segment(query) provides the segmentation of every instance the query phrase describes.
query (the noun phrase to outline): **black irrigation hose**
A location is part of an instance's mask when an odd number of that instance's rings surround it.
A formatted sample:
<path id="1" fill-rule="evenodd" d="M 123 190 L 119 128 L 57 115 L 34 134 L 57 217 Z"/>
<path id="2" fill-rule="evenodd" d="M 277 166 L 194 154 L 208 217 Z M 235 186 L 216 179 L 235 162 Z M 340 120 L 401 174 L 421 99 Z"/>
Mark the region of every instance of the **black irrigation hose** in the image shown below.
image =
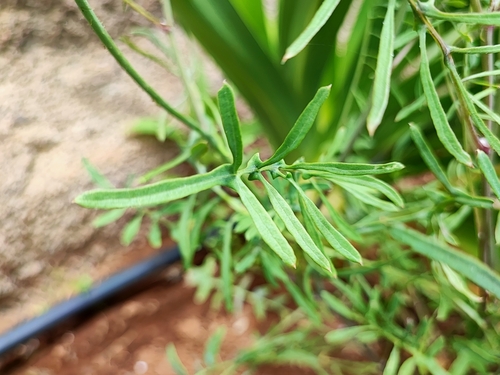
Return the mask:
<path id="1" fill-rule="evenodd" d="M 28 340 L 36 337 L 70 318 L 95 305 L 100 303 L 142 280 L 148 276 L 174 263 L 180 259 L 179 247 L 175 246 L 174 247 L 162 250 L 159 254 L 137 264 L 125 270 L 114 275 L 87 291 L 55 306 L 43 315 L 34 318 L 14 328 L 0 336 L 0 357 L 19 345 L 24 343 Z"/>

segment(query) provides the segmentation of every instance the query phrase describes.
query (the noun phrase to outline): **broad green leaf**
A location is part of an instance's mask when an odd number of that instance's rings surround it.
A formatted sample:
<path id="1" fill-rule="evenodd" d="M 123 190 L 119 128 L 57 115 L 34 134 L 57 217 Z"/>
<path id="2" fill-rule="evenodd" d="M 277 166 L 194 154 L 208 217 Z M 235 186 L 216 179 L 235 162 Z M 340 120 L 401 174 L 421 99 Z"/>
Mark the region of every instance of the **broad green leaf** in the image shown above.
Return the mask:
<path id="1" fill-rule="evenodd" d="M 458 190 L 451 184 L 445 172 L 442 168 L 432 150 L 426 141 L 423 135 L 418 127 L 410 123 L 410 133 L 412 138 L 415 143 L 420 154 L 424 161 L 436 177 L 450 193 L 454 193 Z"/>
<path id="2" fill-rule="evenodd" d="M 126 224 L 123 229 L 121 235 L 121 240 L 122 244 L 126 246 L 130 245 L 138 233 L 140 229 L 143 217 L 142 213 L 137 215 L 131 221 Z"/>
<path id="3" fill-rule="evenodd" d="M 433 123 L 437 133 L 438 137 L 445 148 L 461 163 L 473 168 L 473 164 L 470 156 L 463 148 L 452 129 L 448 121 L 432 79 L 427 53 L 426 40 L 426 31 L 423 27 L 419 32 L 421 57 L 420 72 L 421 81 L 424 93 Z"/>
<path id="4" fill-rule="evenodd" d="M 95 166 L 91 164 L 89 160 L 86 158 L 82 158 L 82 162 L 85 168 L 89 174 L 92 180 L 95 184 L 101 188 L 107 189 L 111 189 L 115 186 L 103 175 L 99 172 Z"/>
<path id="5" fill-rule="evenodd" d="M 373 189 L 378 191 L 383 194 L 398 206 L 400 207 L 404 207 L 404 202 L 402 198 L 398 192 L 392 187 L 388 184 L 382 181 L 371 176 L 336 176 L 328 179 L 334 182 L 343 182 L 365 187 Z"/>
<path id="6" fill-rule="evenodd" d="M 154 206 L 182 198 L 219 185 L 228 185 L 234 178 L 232 171 L 232 166 L 225 164 L 207 173 L 186 177 L 172 179 L 137 188 L 133 188 L 110 190 L 93 190 L 82 194 L 75 199 L 75 202 L 83 207 L 105 209 Z"/>
<path id="7" fill-rule="evenodd" d="M 231 220 L 226 223 L 224 228 L 223 235 L 223 241 L 221 263 L 221 271 L 222 289 L 226 306 L 227 311 L 231 312 L 233 310 L 232 289 L 233 282 L 232 263 L 232 254 L 231 250 L 233 225 L 233 221 Z"/>
<path id="8" fill-rule="evenodd" d="M 398 346 L 394 346 L 388 359 L 386 365 L 384 369 L 383 375 L 397 375 L 398 370 L 400 365 L 400 349 Z"/>
<path id="9" fill-rule="evenodd" d="M 282 64 L 302 51 L 328 20 L 334 11 L 337 6 L 340 2 L 340 0 L 325 0 L 321 5 L 317 11 L 313 18 L 306 28 L 289 47 L 288 47 L 282 60 Z"/>
<path id="10" fill-rule="evenodd" d="M 217 330 L 212 334 L 208 340 L 207 340 L 203 358 L 206 365 L 209 366 L 213 366 L 216 362 L 216 357 L 219 352 L 221 347 L 222 341 L 226 332 L 226 328 L 222 326 L 217 328 Z"/>
<path id="11" fill-rule="evenodd" d="M 150 245 L 154 248 L 158 248 L 161 247 L 162 243 L 161 228 L 158 220 L 153 220 L 150 227 L 148 237 L 148 241 Z"/>
<path id="12" fill-rule="evenodd" d="M 287 202 L 271 184 L 261 175 L 259 175 L 261 181 L 265 187 L 267 193 L 273 207 L 276 212 L 284 222 L 286 228 L 305 252 L 320 266 L 331 273 L 330 262 L 316 245 L 300 221 L 296 217 L 293 211 Z"/>
<path id="13" fill-rule="evenodd" d="M 95 219 L 93 220 L 92 224 L 95 228 L 99 228 L 107 225 L 111 223 L 116 221 L 122 217 L 126 211 L 126 209 L 114 209 L 116 210 L 111 210 L 105 213 L 100 215 Z"/>
<path id="14" fill-rule="evenodd" d="M 188 373 L 185 367 L 182 363 L 178 355 L 174 344 L 172 343 L 171 343 L 167 346 L 166 351 L 166 356 L 176 375 L 188 375 Z"/>
<path id="15" fill-rule="evenodd" d="M 259 201 L 241 179 L 237 178 L 234 183 L 235 190 L 237 191 L 244 205 L 247 209 L 259 233 L 266 244 L 287 264 L 295 268 L 296 266 L 296 258 L 293 250 L 268 213 Z"/>
<path id="16" fill-rule="evenodd" d="M 342 236 L 326 219 L 318 208 L 303 191 L 297 183 L 291 179 L 289 179 L 298 192 L 305 205 L 306 212 L 302 214 L 308 214 L 315 225 L 322 235 L 332 247 L 335 250 L 349 260 L 358 263 L 362 264 L 362 258 L 358 251 Z"/>
<path id="17" fill-rule="evenodd" d="M 320 108 L 329 95 L 331 85 L 319 89 L 314 97 L 301 114 L 288 134 L 283 142 L 269 159 L 263 162 L 260 166 L 261 167 L 275 163 L 285 158 L 288 154 L 299 146 L 313 125 Z"/>
<path id="18" fill-rule="evenodd" d="M 395 0 L 389 0 L 389 1 L 380 37 L 380 44 L 378 50 L 378 55 L 372 94 L 372 104 L 367 119 L 367 130 L 372 137 L 381 122 L 389 101 L 391 77 L 393 61 L 393 56 L 395 33 L 394 21 L 395 5 Z"/>
<path id="19" fill-rule="evenodd" d="M 243 158 L 243 147 L 240 129 L 240 124 L 235 105 L 234 94 L 230 86 L 225 82 L 223 86 L 218 93 L 219 109 L 225 133 L 233 158 L 233 172 L 236 172 L 241 165 Z"/>
<path id="20" fill-rule="evenodd" d="M 481 150 L 477 150 L 477 159 L 478 165 L 492 189 L 496 196 L 500 199 L 500 182 L 494 167 L 490 159 L 486 153 Z"/>
<path id="21" fill-rule="evenodd" d="M 311 171 L 316 171 L 330 173 L 335 175 L 356 176 L 381 174 L 390 173 L 403 169 L 404 165 L 398 162 L 394 162 L 383 164 L 372 164 L 350 163 L 325 162 L 323 163 L 306 163 L 300 162 L 291 165 L 287 165 L 284 169 L 289 170 L 302 170 L 306 172 Z"/>
<path id="22" fill-rule="evenodd" d="M 500 299 L 500 275 L 499 275 L 474 257 L 439 242 L 435 239 L 424 235 L 412 229 L 402 226 L 390 227 L 390 234 L 397 240 L 408 245 L 415 251 L 436 261 L 442 262 L 463 275 L 479 286 L 493 294 Z"/>

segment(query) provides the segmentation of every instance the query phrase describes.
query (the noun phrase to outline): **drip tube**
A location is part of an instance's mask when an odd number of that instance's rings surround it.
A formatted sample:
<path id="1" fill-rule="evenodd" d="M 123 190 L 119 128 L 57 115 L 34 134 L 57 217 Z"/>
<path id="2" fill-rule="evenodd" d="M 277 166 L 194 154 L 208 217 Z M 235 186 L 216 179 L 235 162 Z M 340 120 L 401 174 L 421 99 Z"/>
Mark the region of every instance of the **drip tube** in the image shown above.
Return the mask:
<path id="1" fill-rule="evenodd" d="M 174 263 L 180 259 L 180 254 L 178 246 L 167 249 L 163 249 L 160 253 L 125 270 L 114 275 L 87 291 L 53 307 L 47 312 L 15 327 L 9 331 L 0 336 L 0 357 L 19 345 L 24 343 L 28 340 L 34 338 L 80 313 L 97 304 L 102 302 L 160 270 Z"/>

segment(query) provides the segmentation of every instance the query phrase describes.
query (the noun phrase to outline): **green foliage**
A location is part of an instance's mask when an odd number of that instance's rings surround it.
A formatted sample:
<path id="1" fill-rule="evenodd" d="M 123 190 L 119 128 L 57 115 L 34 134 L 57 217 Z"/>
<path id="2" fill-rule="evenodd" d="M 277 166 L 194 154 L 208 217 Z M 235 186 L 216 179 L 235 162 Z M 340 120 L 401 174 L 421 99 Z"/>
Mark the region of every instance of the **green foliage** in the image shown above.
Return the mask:
<path id="1" fill-rule="evenodd" d="M 156 118 L 137 121 L 134 132 L 153 135 L 160 141 L 172 140 L 180 147 L 178 156 L 123 188 L 115 188 L 87 161 L 83 162 L 99 189 L 84 193 L 74 200 L 84 207 L 110 210 L 93 223 L 99 227 L 120 219 L 128 208 L 136 211 L 122 232 L 122 242 L 129 245 L 145 223 L 149 223 L 148 242 L 160 247 L 163 227 L 180 245 L 187 282 L 196 288 L 195 300 L 238 313 L 246 302 L 260 319 L 272 311 L 280 317 L 277 324 L 231 360 L 218 356 L 225 331 L 219 329 L 208 341 L 200 374 L 218 373 L 231 374 L 269 364 L 286 364 L 311 369 L 314 373 L 413 374 L 498 373 L 500 360 L 500 281 L 497 243 L 500 239 L 498 157 L 500 151 L 496 64 L 493 58 L 500 48 L 493 40 L 500 15 L 480 1 L 356 0 L 278 0 L 272 12 L 259 0 L 175 0 L 162 2 L 168 26 L 176 20 L 203 45 L 229 78 L 214 99 L 191 61 L 184 61 L 175 43 L 174 32 L 164 32 L 166 26 L 131 0 L 125 3 L 151 21 L 156 28 L 135 30 L 125 43 L 144 57 L 177 74 L 184 83 L 188 99 L 182 111 L 168 104 L 139 76 L 100 24 L 85 0 L 76 0 L 99 37 L 124 69 L 166 112 Z M 239 120 L 233 87 L 245 98 L 258 120 L 248 123 Z M 177 374 L 187 373 L 171 344 L 166 353 Z M 171 176 L 170 169 L 187 161 L 195 172 L 185 177 Z M 272 151 L 259 149 L 257 126 L 268 135 Z M 201 266 L 193 266 L 194 253 L 203 246 L 209 253 Z M 363 362 L 335 357 L 340 350 L 363 356 Z M 148 39 L 154 52 L 136 47 L 136 37 Z M 177 118 L 188 127 L 189 134 L 176 129 L 169 117 Z M 251 283 L 256 273 L 264 278 L 264 285 Z"/>

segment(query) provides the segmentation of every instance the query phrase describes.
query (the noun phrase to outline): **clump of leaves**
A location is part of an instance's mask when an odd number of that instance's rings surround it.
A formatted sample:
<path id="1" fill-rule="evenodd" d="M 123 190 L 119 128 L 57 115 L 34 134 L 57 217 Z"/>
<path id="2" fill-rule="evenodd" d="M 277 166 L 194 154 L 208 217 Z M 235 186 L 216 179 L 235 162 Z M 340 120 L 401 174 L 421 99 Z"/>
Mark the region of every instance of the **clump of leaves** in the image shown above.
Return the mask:
<path id="1" fill-rule="evenodd" d="M 180 246 L 188 282 L 197 288 L 196 299 L 237 312 L 246 301 L 260 318 L 271 310 L 281 317 L 280 323 L 234 359 L 215 361 L 222 334 L 217 335 L 200 373 L 236 373 L 242 368 L 254 370 L 264 364 L 289 364 L 309 368 L 317 373 L 436 374 L 495 373 L 500 362 L 500 335 L 498 255 L 500 182 L 495 167 L 500 144 L 497 134 L 495 63 L 492 57 L 500 48 L 492 42 L 500 14 L 494 1 L 486 7 L 485 2 L 332 0 L 317 2 L 278 1 L 278 17 L 265 12 L 262 2 L 173 0 L 178 19 L 206 46 L 259 116 L 274 146 L 272 154 L 263 160 L 238 117 L 233 90 L 225 83 L 215 100 L 192 78 L 175 45 L 174 33 L 166 31 L 165 24 L 130 0 L 125 2 L 152 21 L 157 30 L 134 34 L 146 38 L 163 54 L 162 61 L 142 49 L 140 54 L 169 69 L 171 59 L 186 88 L 192 119 L 164 101 L 131 66 L 99 22 L 85 0 L 76 0 L 86 18 L 119 63 L 160 107 L 191 129 L 187 137 L 167 130 L 163 124 L 141 126 L 160 140 L 172 135 L 182 150 L 177 158 L 138 180 L 139 186 L 158 177 L 180 162 L 188 161 L 197 173 L 191 176 L 168 178 L 146 185 L 116 190 L 89 168 L 103 188 L 85 193 L 74 200 L 84 207 L 112 210 L 96 222 L 103 225 L 121 216 L 128 207 L 138 212 L 125 228 L 122 241 L 129 243 L 145 216 L 151 218 L 150 242 L 158 244 L 161 224 L 168 227 Z M 201 267 L 192 267 L 193 255 L 202 244 L 211 252 Z M 170 345 L 168 355 L 178 374 L 187 373 Z M 169 27 L 174 23 L 170 1 L 163 0 L 164 15 Z M 252 287 L 251 274 L 262 273 L 266 284 Z M 316 43 L 324 46 L 323 53 L 313 49 Z M 137 51 L 132 38 L 126 43 Z M 332 83 L 317 90 L 321 82 Z"/>

